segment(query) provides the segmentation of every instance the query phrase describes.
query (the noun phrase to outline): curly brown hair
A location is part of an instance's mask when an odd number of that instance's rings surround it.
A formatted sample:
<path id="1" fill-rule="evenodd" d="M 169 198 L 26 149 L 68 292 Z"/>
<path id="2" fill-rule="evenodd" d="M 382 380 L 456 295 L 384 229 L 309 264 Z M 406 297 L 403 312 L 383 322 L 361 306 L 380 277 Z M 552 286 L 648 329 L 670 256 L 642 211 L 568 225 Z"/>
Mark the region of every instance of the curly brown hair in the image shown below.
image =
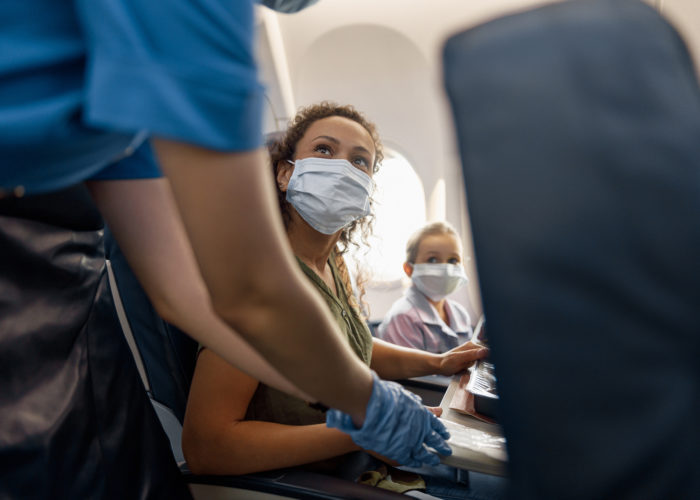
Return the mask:
<path id="1" fill-rule="evenodd" d="M 370 121 L 359 111 L 351 105 L 341 105 L 328 101 L 323 102 L 299 109 L 296 115 L 290 122 L 286 131 L 268 142 L 274 178 L 277 179 L 278 167 L 282 162 L 294 159 L 297 145 L 308 129 L 312 124 L 321 119 L 336 116 L 347 118 L 361 125 L 369 134 L 373 142 L 375 150 L 375 159 L 372 169 L 373 173 L 377 173 L 380 164 L 384 157 L 382 144 L 375 125 Z M 349 249 L 351 245 L 360 247 L 353 239 L 358 232 L 362 243 L 367 245 L 367 241 L 372 232 L 374 216 L 373 214 L 374 200 L 370 197 L 370 215 L 355 221 L 342 230 L 335 252 L 337 265 L 349 296 L 354 303 L 349 274 L 343 256 Z M 291 222 L 290 205 L 286 200 L 286 194 L 275 184 L 279 206 L 286 229 Z M 360 310 L 367 306 L 362 299 L 365 293 L 364 286 L 365 279 L 358 276 L 357 283 L 362 308 L 356 303 L 352 304 Z"/>

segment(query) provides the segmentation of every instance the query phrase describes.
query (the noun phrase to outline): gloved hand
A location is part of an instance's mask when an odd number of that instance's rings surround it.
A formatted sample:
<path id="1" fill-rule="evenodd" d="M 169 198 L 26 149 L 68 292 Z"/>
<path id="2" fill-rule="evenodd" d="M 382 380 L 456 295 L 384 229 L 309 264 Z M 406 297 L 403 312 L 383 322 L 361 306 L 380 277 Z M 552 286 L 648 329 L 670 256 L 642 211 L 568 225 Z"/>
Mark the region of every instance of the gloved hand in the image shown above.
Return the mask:
<path id="1" fill-rule="evenodd" d="M 372 392 L 366 411 L 365 421 L 360 429 L 356 428 L 349 415 L 334 409 L 327 411 L 326 423 L 328 427 L 336 428 L 350 435 L 354 442 L 363 448 L 375 451 L 404 465 L 415 466 L 440 464 L 438 456 L 424 447 L 424 444 L 433 448 L 442 455 L 451 455 L 452 451 L 445 441 L 449 437 L 449 433 L 439 419 L 423 406 L 418 396 L 403 389 L 399 384 L 382 380 L 372 371 L 374 380 Z"/>

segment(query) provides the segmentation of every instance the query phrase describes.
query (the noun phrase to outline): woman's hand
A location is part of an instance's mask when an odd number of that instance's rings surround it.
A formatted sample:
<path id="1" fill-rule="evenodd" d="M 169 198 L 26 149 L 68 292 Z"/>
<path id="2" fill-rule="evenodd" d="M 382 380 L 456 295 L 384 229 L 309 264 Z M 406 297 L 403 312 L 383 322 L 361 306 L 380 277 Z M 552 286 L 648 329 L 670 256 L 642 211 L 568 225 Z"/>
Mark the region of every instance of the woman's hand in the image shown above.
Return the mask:
<path id="1" fill-rule="evenodd" d="M 436 417 L 440 417 L 443 411 L 441 407 L 427 407 L 427 409 L 433 413 Z"/>
<path id="2" fill-rule="evenodd" d="M 489 350 L 482 346 L 471 342 L 467 342 L 455 348 L 440 355 L 439 371 L 437 373 L 441 375 L 448 376 L 458 373 L 467 369 L 477 360 L 484 358 L 488 355 Z"/>

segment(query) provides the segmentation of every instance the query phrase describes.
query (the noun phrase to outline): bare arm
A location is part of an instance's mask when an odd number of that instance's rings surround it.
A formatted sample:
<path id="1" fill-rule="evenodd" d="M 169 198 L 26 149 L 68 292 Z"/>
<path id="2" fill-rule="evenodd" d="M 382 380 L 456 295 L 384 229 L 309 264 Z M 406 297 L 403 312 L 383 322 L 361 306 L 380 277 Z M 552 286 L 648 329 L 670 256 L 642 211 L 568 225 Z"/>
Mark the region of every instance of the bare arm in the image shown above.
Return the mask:
<path id="1" fill-rule="evenodd" d="M 205 285 L 199 271 L 172 196 L 167 179 L 144 179 L 142 180 L 94 181 L 87 183 L 95 200 L 135 273 L 159 315 L 205 345 L 212 345 L 226 354 L 229 361 L 269 385 L 303 398 L 307 397 L 285 379 L 247 343 L 227 326 L 213 311 Z"/>
<path id="2" fill-rule="evenodd" d="M 380 377 L 390 380 L 436 374 L 448 376 L 467 369 L 478 359 L 483 358 L 488 354 L 488 350 L 471 342 L 467 342 L 443 354 L 435 354 L 416 349 L 399 346 L 374 338 L 373 345 L 371 367 Z"/>
<path id="3" fill-rule="evenodd" d="M 326 428 L 325 424 L 293 426 L 260 421 L 244 421 L 247 408 L 259 382 L 226 363 L 221 357 L 207 349 L 202 351 L 198 360 L 190 392 L 183 430 L 183 449 L 189 468 L 196 474 L 242 474 L 298 465 L 326 459 L 359 449 L 347 435 L 335 429 Z"/>
<path id="4" fill-rule="evenodd" d="M 226 323 L 236 330 L 275 367 L 301 389 L 328 405 L 348 413 L 356 425 L 361 425 L 372 390 L 371 373 L 345 344 L 322 300 L 305 280 L 295 262 L 285 234 L 274 194 L 272 175 L 263 150 L 241 153 L 220 153 L 185 144 L 156 139 L 154 143 L 162 168 L 169 179 L 193 249 L 216 311 Z M 219 353 L 227 352 L 211 344 Z"/>

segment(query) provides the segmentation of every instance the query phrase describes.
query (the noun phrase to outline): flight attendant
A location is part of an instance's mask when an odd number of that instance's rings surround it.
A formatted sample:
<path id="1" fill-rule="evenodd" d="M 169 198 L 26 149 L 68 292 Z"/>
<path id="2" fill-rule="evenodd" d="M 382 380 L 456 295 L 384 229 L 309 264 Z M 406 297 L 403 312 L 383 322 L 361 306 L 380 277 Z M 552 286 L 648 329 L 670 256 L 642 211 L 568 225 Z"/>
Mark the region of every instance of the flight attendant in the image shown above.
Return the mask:
<path id="1" fill-rule="evenodd" d="M 274 201 L 274 194 L 260 145 L 262 88 L 258 82 L 253 53 L 253 2 L 224 2 L 216 0 L 153 2 L 93 0 L 69 2 L 4 3 L 0 8 L 0 258 L 0 446 L 0 497 L 116 498 L 187 497 L 118 331 L 107 286 L 103 255 L 100 209 L 157 309 L 163 316 L 190 317 L 169 309 L 187 287 L 175 287 L 168 259 L 154 258 L 164 246 L 153 221 L 164 220 L 184 228 L 175 256 L 198 267 L 204 286 L 191 308 L 207 307 L 230 328 L 203 334 L 191 323 L 178 326 L 234 364 L 244 364 L 246 354 L 235 331 L 303 392 L 335 409 L 328 413 L 359 443 L 398 459 L 409 456 L 423 463 L 437 458 L 422 447 L 424 442 L 447 454 L 446 432 L 437 419 L 397 386 L 378 380 L 339 339 L 333 320 L 295 266 Z M 411 439 L 392 439 L 399 422 L 412 428 Z M 163 181 L 148 149 L 152 145 L 168 182 Z M 171 199 L 183 218 L 174 220 Z M 134 217 L 133 206 L 150 207 Z M 89 197 L 84 181 L 92 180 Z"/>

